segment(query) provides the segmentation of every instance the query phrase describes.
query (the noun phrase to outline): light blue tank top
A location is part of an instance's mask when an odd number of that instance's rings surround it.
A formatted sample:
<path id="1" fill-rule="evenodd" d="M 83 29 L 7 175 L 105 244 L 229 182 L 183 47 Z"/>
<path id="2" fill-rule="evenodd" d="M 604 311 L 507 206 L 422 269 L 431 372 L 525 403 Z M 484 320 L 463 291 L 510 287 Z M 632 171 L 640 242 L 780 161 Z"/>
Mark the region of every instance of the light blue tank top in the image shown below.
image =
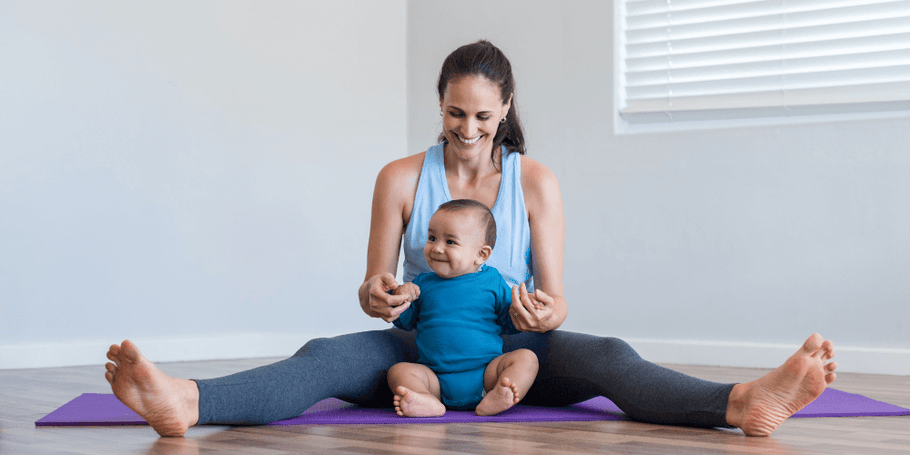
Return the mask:
<path id="1" fill-rule="evenodd" d="M 491 256 L 485 264 L 497 269 L 510 287 L 525 282 L 529 292 L 533 290 L 533 272 L 530 242 L 530 228 L 521 185 L 521 154 L 509 152 L 502 146 L 502 176 L 499 192 L 494 206 L 491 210 L 497 225 L 497 239 Z M 427 150 L 421 173 L 410 219 L 403 238 L 404 260 L 403 269 L 405 282 L 412 281 L 418 274 L 432 271 L 427 264 L 423 251 L 428 235 L 429 220 L 440 205 L 451 200 L 444 168 L 444 143 L 440 143 Z"/>

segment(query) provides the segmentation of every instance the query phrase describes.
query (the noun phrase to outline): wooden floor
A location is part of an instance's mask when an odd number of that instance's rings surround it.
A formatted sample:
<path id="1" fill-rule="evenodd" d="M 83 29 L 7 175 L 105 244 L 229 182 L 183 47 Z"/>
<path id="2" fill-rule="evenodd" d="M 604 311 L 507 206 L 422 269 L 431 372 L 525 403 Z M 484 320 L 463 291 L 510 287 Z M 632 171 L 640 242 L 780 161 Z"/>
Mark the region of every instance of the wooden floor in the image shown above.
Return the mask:
<path id="1" fill-rule="evenodd" d="M 208 454 L 231 453 L 256 454 L 320 453 L 385 454 L 535 453 L 706 454 L 737 453 L 910 454 L 910 417 L 790 419 L 769 438 L 748 438 L 737 430 L 711 430 L 661 426 L 628 421 L 482 424 L 244 427 L 207 426 L 191 428 L 185 438 L 159 438 L 148 426 L 100 427 L 34 427 L 35 421 L 83 392 L 111 393 L 103 376 L 104 368 L 100 366 L 26 370 L 0 370 L 0 454 Z M 840 373 L 835 388 L 910 408 L 910 376 L 894 376 Z M 279 359 L 249 359 L 245 360 L 159 364 L 163 371 L 178 377 L 214 377 L 270 363 Z M 763 374 L 766 370 L 741 368 L 665 365 L 698 377 L 725 382 L 745 382 Z"/>

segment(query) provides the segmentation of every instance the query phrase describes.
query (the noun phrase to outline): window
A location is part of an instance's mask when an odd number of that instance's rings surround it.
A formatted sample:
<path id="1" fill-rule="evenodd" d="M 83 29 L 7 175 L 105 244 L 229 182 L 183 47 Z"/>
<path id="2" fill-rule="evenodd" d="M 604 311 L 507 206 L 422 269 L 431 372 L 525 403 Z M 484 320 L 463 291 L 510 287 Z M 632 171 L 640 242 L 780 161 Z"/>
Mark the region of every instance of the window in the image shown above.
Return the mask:
<path id="1" fill-rule="evenodd" d="M 621 120 L 632 125 L 778 117 L 843 113 L 910 111 L 910 0 L 617 0 L 617 103 Z"/>

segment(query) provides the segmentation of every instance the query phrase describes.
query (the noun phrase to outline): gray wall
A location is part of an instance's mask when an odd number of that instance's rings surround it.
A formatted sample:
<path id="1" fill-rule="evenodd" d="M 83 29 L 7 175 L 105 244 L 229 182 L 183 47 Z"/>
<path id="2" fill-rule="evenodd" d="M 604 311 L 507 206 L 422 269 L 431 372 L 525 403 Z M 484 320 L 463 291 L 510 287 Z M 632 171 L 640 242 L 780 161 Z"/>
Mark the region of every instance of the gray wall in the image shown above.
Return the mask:
<path id="1" fill-rule="evenodd" d="M 312 336 L 387 326 L 364 317 L 356 302 L 356 290 L 363 278 L 372 188 L 376 174 L 386 162 L 404 155 L 406 123 L 405 2 L 299 1 L 124 2 L 0 1 L 0 368 L 104 362 L 105 347 L 128 337 L 142 341 L 156 360 L 290 354 Z"/>
<path id="2" fill-rule="evenodd" d="M 413 0 L 408 3 L 408 151 L 415 154 L 434 142 L 440 128 L 435 84 L 441 62 L 456 47 L 485 37 L 509 56 L 517 80 L 516 99 L 528 137 L 529 155 L 549 166 L 561 180 L 567 223 L 565 285 L 570 311 L 564 329 L 628 338 L 646 357 L 662 361 L 773 367 L 815 330 L 836 341 L 841 370 L 910 374 L 910 125 L 910 116 L 888 119 L 841 121 L 777 126 L 723 127 L 685 132 L 616 135 L 613 126 L 613 14 L 611 2 L 569 1 L 565 2 L 469 1 L 455 3 Z"/>

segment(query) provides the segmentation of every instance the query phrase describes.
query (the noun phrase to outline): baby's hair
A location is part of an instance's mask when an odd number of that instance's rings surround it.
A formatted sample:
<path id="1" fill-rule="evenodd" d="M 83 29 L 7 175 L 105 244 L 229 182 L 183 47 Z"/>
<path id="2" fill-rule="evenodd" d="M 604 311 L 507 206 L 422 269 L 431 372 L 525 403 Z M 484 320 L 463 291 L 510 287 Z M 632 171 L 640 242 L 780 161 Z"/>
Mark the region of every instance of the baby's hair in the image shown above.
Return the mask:
<path id="1" fill-rule="evenodd" d="M 447 202 L 440 205 L 437 211 L 456 212 L 470 210 L 476 213 L 482 225 L 484 225 L 486 230 L 485 235 L 485 244 L 490 246 L 491 249 L 495 247 L 497 232 L 495 220 L 489 208 L 485 205 L 475 200 L 469 199 L 460 199 Z"/>

